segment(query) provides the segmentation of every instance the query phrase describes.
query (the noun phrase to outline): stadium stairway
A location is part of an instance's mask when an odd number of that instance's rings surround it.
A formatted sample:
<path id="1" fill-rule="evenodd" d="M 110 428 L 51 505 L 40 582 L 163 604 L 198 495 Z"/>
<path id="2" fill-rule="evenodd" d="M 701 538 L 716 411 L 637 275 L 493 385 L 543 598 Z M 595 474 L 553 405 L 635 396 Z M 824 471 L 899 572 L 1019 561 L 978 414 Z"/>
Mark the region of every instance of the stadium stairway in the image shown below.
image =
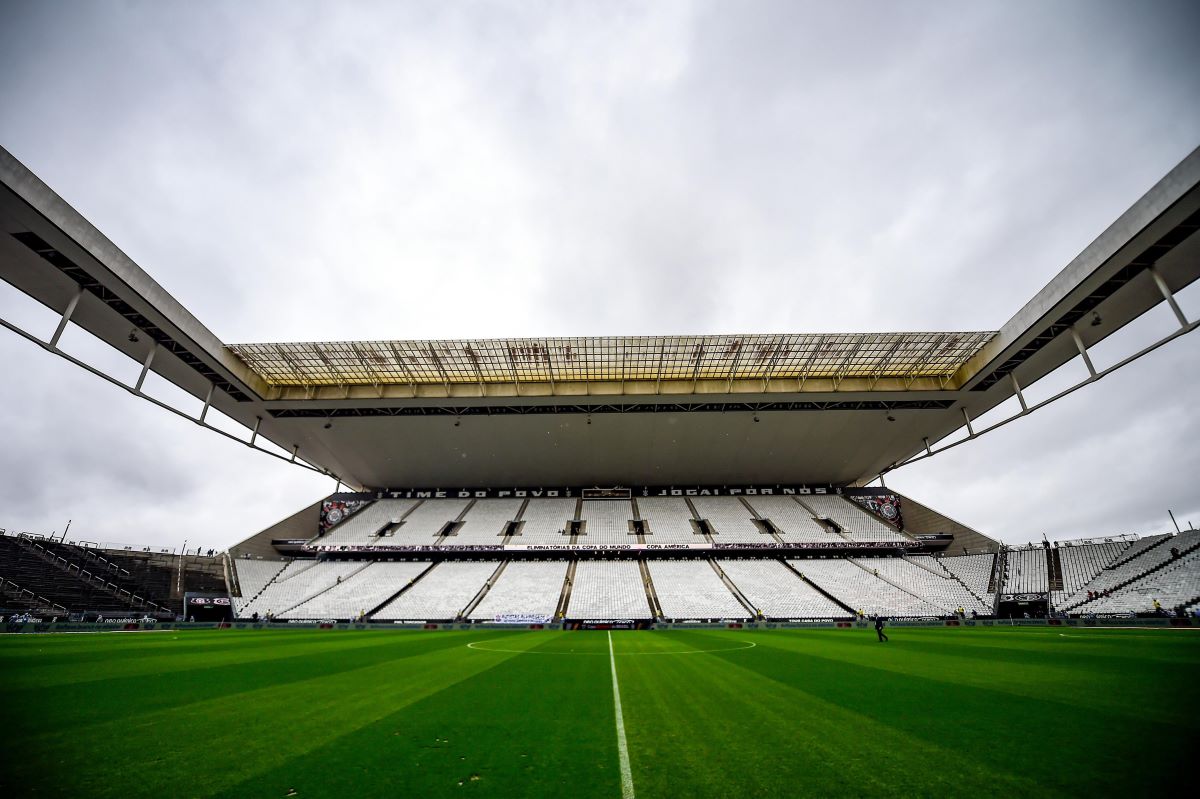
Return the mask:
<path id="1" fill-rule="evenodd" d="M 228 591 L 231 596 L 241 596 L 241 587 L 236 570 L 229 555 L 228 551 L 221 553 L 222 570 Z"/>
<path id="2" fill-rule="evenodd" d="M 726 587 L 746 610 L 751 619 L 761 619 L 762 617 L 758 610 L 746 597 L 742 592 L 714 559 L 709 558 L 707 561 L 720 578 Z"/>
<path id="3" fill-rule="evenodd" d="M 940 608 L 941 606 L 935 602 L 919 595 L 908 588 L 882 575 L 875 573 L 875 570 L 867 567 L 853 558 L 847 557 L 846 560 L 861 569 L 868 574 L 929 605 Z M 943 610 L 949 610 L 944 607 Z"/>
<path id="4" fill-rule="evenodd" d="M 639 566 L 649 605 L 657 619 L 661 619 L 665 618 L 647 565 L 644 560 L 639 560 Z"/>
<path id="5" fill-rule="evenodd" d="M 748 501 L 745 497 L 738 497 L 741 503 L 751 515 L 752 519 L 754 519 L 764 532 L 770 534 L 774 542 L 780 544 L 786 544 L 779 534 L 777 525 L 768 518 L 762 516 L 758 512 Z M 719 567 L 717 572 L 721 574 Z"/>
<path id="6" fill-rule="evenodd" d="M 18 607 L 27 610 L 52 614 L 58 613 L 64 615 L 68 609 L 28 589 L 24 589 L 16 583 L 6 578 L 0 578 L 0 595 L 3 599 L 0 604 Z"/>
<path id="7" fill-rule="evenodd" d="M 0 535 L 0 574 L 12 594 L 29 602 L 43 601 L 41 607 L 48 607 L 52 612 L 55 606 L 72 611 L 93 611 L 108 614 L 130 614 L 129 604 L 116 598 L 93 582 L 78 578 L 74 573 L 64 572 L 44 559 L 39 551 L 22 546 L 18 536 Z"/>
<path id="8" fill-rule="evenodd" d="M 1118 592 L 1123 588 L 1147 576 L 1155 573 L 1176 562 L 1178 558 L 1171 558 L 1160 562 L 1121 582 L 1108 587 L 1107 591 L 1111 594 Z M 1067 611 L 1078 610 L 1096 599 L 1084 599 L 1063 609 Z M 1200 548 L 1200 540 L 1191 546 L 1179 551 L 1179 559 L 1184 557 Z M 1160 546 L 1164 542 L 1160 541 L 1140 551 L 1138 555 Z M 1113 562 L 1106 570 L 1115 568 L 1121 564 Z M 1080 590 L 1088 590 L 1086 585 Z M 1163 540 L 1174 540 L 1172 537 Z M 1123 562 L 1130 560 L 1127 558 Z"/>
<path id="9" fill-rule="evenodd" d="M 292 561 L 284 561 L 278 571 L 269 580 L 264 583 L 262 588 L 246 601 L 243 606 L 243 610 L 249 607 L 252 603 L 256 601 L 261 594 L 282 575 L 285 570 L 291 565 Z M 240 596 L 240 587 L 238 596 Z"/>
<path id="10" fill-rule="evenodd" d="M 903 556 L 903 559 L 913 565 L 939 577 L 944 578 L 947 576 L 948 572 L 944 569 L 939 571 L 931 568 L 918 560 L 908 556 Z"/>
<path id="11" fill-rule="evenodd" d="M 365 614 L 367 619 L 371 619 L 373 615 L 381 610 L 403 594 L 423 579 L 437 564 L 436 561 L 430 563 L 419 575 L 371 609 Z"/>
<path id="12" fill-rule="evenodd" d="M 306 596 L 299 601 L 295 603 L 276 614 L 281 617 L 304 604 L 320 596 L 340 584 L 351 580 L 366 568 L 372 564 L 371 560 L 363 563 L 360 567 L 342 578 L 339 582 L 332 583 L 312 594 Z"/>
<path id="13" fill-rule="evenodd" d="M 1058 548 L 1051 548 L 1046 550 L 1047 566 L 1048 587 L 1051 592 L 1061 592 L 1063 589 L 1063 578 L 1061 560 Z"/>
<path id="14" fill-rule="evenodd" d="M 699 521 L 703 518 L 696 509 L 691 499 L 685 497 L 684 500 L 692 515 L 693 520 Z M 714 544 L 712 537 L 708 530 L 707 526 L 697 526 L 708 544 Z"/>
<path id="15" fill-rule="evenodd" d="M 441 547 L 447 544 L 447 539 L 452 538 L 457 535 L 467 514 L 478 501 L 475 499 L 470 499 L 466 504 L 458 515 L 454 519 L 447 522 L 439 529 L 434 541 L 434 546 Z"/>
<path id="16" fill-rule="evenodd" d="M 851 617 L 857 618 L 857 609 L 853 608 L 849 605 L 808 578 L 792 565 L 788 559 L 784 558 L 778 561 L 795 574 L 798 578 L 806 583 L 827 599 L 846 611 Z"/>
<path id="17" fill-rule="evenodd" d="M 998 578 L 1006 572 L 1005 553 L 1004 549 L 1000 548 L 995 557 L 991 574 L 989 578 L 988 593 L 994 595 L 998 595 L 998 586 L 1003 582 Z"/>
<path id="18" fill-rule="evenodd" d="M 1104 568 L 1109 569 L 1115 569 L 1136 558 L 1148 552 L 1161 546 L 1173 537 L 1168 534 L 1155 537 L 1146 537 L 1152 539 L 1148 545 L 1140 547 L 1138 545 L 1147 539 L 1136 542 L 1124 551 L 1118 558 Z"/>
<path id="19" fill-rule="evenodd" d="M 980 596 L 975 592 L 962 580 L 955 574 L 938 562 L 939 570 L 932 569 L 920 561 L 909 556 L 905 555 L 903 559 L 939 577 L 950 579 L 956 582 L 963 587 L 965 591 L 978 600 L 983 606 L 987 606 L 987 600 Z"/>
<path id="20" fill-rule="evenodd" d="M 641 530 L 644 529 L 644 523 L 636 497 L 631 497 L 630 502 L 632 513 L 632 519 L 638 521 L 638 531 L 636 537 L 637 544 L 642 545 L 646 544 L 645 535 Z"/>
<path id="21" fill-rule="evenodd" d="M 490 577 L 486 580 L 472 600 L 463 608 L 459 614 L 459 618 L 469 619 L 471 613 L 475 608 L 484 598 L 500 577 L 509 561 L 502 560 Z"/>
<path id="22" fill-rule="evenodd" d="M 801 497 L 798 496 L 793 498 L 808 511 L 811 516 L 820 524 L 841 538 L 850 542 L 855 542 L 851 536 L 846 534 L 838 524 L 822 514 L 815 511 L 813 507 L 806 503 Z"/>
<path id="23" fill-rule="evenodd" d="M 504 547 L 515 543 L 513 539 L 514 535 L 519 535 L 524 523 L 523 516 L 529 504 L 530 500 L 527 498 L 522 501 L 520 506 L 510 522 L 504 528 L 504 535 L 501 540 L 501 543 Z"/>
<path id="24" fill-rule="evenodd" d="M 568 564 L 555 613 L 555 619 L 561 619 L 565 617 L 566 610 L 569 604 L 577 564 L 577 560 L 571 560 Z"/>
<path id="25" fill-rule="evenodd" d="M 167 608 L 138 595 L 112 580 L 120 580 L 123 574 L 128 577 L 129 571 L 117 567 L 109 568 L 106 575 L 92 572 L 54 552 L 37 542 L 21 536 L 12 539 L 27 551 L 68 576 L 91 585 L 107 594 L 131 610 L 162 613 L 167 612 Z"/>

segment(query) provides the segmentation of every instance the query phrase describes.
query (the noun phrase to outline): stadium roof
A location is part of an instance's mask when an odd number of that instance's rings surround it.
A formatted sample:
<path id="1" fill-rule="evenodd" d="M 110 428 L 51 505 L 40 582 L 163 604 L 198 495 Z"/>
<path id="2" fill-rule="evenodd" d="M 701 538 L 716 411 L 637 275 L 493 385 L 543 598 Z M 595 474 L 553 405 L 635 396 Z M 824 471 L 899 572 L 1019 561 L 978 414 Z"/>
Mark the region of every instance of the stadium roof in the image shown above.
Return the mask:
<path id="1" fill-rule="evenodd" d="M 789 381 L 828 380 L 838 384 L 846 378 L 863 378 L 873 382 L 894 377 L 911 385 L 916 378 L 935 378 L 943 385 L 996 334 L 992 332 L 938 333 L 817 334 L 445 340 L 234 344 L 229 348 L 271 387 L 350 385 L 407 385 L 415 392 L 418 386 L 459 384 L 511 384 L 515 394 L 524 386 L 573 382 L 593 383 L 652 383 L 659 389 L 664 382 L 734 381 Z"/>
<path id="2" fill-rule="evenodd" d="M 29 331 L 3 318 L 0 325 L 149 401 L 208 427 L 208 410 L 217 409 L 244 428 L 240 435 L 213 428 L 255 448 L 272 441 L 274 453 L 331 474 L 356 487 L 798 483 L 846 485 L 868 481 L 894 465 L 932 451 L 942 441 L 974 420 L 1016 395 L 1025 414 L 1036 408 L 1021 391 L 1069 361 L 1083 359 L 1091 377 L 1061 393 L 1073 391 L 1195 328 L 1172 298 L 1200 274 L 1200 149 L 1188 156 L 1064 268 L 997 332 L 757 335 L 226 345 L 131 259 L 12 156 L 0 148 L 0 277 L 61 316 L 55 331 Z M 1111 366 L 1098 368 L 1085 356 L 1090 348 L 1165 301 L 1178 319 L 1176 331 Z M 68 324 L 82 328 L 141 365 L 139 381 L 130 385 L 64 352 L 57 343 Z M 199 415 L 172 408 L 141 391 L 151 370 L 204 403 Z"/>

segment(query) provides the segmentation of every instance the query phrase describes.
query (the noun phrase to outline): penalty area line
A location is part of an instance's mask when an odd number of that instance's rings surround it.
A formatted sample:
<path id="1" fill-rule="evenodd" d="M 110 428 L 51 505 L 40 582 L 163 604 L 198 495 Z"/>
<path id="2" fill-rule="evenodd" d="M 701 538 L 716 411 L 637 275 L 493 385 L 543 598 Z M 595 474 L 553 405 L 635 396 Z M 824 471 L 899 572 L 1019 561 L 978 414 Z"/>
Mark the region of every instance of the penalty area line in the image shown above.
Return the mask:
<path id="1" fill-rule="evenodd" d="M 620 696 L 618 678 L 612 641 L 611 632 L 608 632 L 608 641 L 614 700 L 615 718 L 617 736 L 622 792 L 622 799 L 634 799 L 634 791 Z"/>

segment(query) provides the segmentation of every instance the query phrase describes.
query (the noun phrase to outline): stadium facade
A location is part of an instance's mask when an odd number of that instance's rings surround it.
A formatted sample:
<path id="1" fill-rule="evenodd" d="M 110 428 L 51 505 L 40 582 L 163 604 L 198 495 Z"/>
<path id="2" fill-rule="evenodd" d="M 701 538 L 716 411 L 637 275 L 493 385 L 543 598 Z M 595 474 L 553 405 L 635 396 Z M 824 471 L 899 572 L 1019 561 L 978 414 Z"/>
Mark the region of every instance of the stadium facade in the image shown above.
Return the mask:
<path id="1" fill-rule="evenodd" d="M 1196 328 L 1174 300 L 1200 273 L 1200 150 L 1186 157 L 996 331 L 377 341 L 225 344 L 11 154 L 0 150 L 0 277 L 60 316 L 54 331 L 31 331 L 1 319 L 12 332 L 156 405 L 248 446 L 336 479 L 336 493 L 231 548 L 222 561 L 229 597 L 238 615 L 414 621 L 515 618 L 537 623 L 604 620 L 847 618 L 861 611 L 914 618 L 1029 607 L 1143 609 L 1113 601 L 1112 592 L 1158 591 L 1169 576 L 1180 609 L 1196 603 L 1194 542 L 1188 537 L 1097 541 L 1011 551 L 982 534 L 886 487 L 888 471 L 973 439 L 1101 378 Z M 1089 349 L 1163 302 L 1179 321 L 1175 331 L 1104 369 L 1094 366 Z M 69 324 L 78 326 L 142 365 L 136 382 L 128 384 L 63 352 L 58 343 Z M 1024 388 L 1077 359 L 1089 376 L 1040 403 L 1027 400 Z M 154 372 L 203 403 L 195 416 L 146 395 L 142 385 Z M 1021 410 L 983 430 L 974 421 L 1014 396 Z M 240 436 L 209 424 L 212 408 L 243 426 Z M 16 544 L 43 560 L 70 557 L 24 540 Z M 172 599 L 185 590 L 182 564 Z"/>

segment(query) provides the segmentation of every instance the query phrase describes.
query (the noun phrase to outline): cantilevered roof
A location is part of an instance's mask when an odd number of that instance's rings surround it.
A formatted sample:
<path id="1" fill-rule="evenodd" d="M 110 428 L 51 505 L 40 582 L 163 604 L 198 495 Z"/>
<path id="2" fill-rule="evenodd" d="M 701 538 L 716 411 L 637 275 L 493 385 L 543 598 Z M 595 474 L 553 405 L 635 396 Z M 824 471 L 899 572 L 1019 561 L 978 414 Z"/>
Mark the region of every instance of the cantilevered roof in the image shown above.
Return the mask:
<path id="1" fill-rule="evenodd" d="M 262 379 L 272 386 L 504 384 L 604 381 L 790 380 L 863 378 L 940 379 L 943 383 L 995 336 L 993 331 L 845 334 L 808 334 L 436 340 L 233 344 L 228 346 Z"/>
<path id="2" fill-rule="evenodd" d="M 336 476 L 355 486 L 695 485 L 800 483 L 845 485 L 865 481 L 910 458 L 929 454 L 964 424 L 967 434 L 947 447 L 972 439 L 974 421 L 1160 304 L 1169 303 L 1178 323 L 1174 333 L 1109 366 L 1085 361 L 1089 383 L 1200 325 L 1177 305 L 1174 295 L 1200 278 L 1200 150 L 1193 152 L 1080 253 L 997 332 L 967 332 L 518 339 L 226 345 L 115 245 L 20 163 L 0 147 L 0 278 L 60 315 L 57 327 L 29 331 L 0 313 L 0 326 L 134 394 L 241 443 Z M 79 327 L 141 365 L 138 381 L 132 384 L 77 359 L 58 345 L 67 326 Z M 172 408 L 141 389 L 151 371 L 196 398 L 199 410 Z M 1051 400 L 1021 395 L 1021 415 Z M 209 424 L 213 409 L 237 424 Z"/>

